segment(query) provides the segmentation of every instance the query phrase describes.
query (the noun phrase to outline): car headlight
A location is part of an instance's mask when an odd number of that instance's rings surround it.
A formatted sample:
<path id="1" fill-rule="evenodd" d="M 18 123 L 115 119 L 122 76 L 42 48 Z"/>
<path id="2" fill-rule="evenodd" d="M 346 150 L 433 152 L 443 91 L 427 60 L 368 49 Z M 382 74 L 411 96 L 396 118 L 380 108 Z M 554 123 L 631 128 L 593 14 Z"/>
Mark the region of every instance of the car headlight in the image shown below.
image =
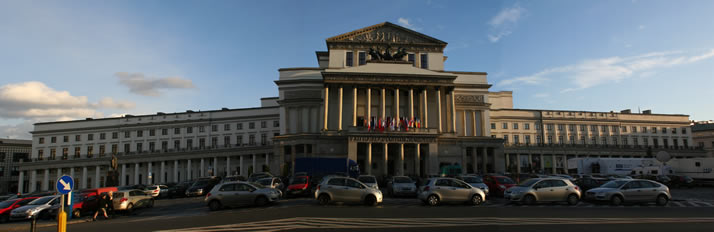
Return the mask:
<path id="1" fill-rule="evenodd" d="M 498 185 L 498 187 L 502 189 L 506 189 L 507 188 L 503 185 Z"/>

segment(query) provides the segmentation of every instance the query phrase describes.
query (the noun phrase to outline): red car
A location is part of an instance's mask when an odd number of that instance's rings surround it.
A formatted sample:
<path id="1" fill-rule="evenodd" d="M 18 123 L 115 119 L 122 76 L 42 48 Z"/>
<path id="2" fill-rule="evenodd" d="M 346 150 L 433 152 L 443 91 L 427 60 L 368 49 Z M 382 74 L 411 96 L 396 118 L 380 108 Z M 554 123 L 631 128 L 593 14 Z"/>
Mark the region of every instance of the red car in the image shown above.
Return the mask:
<path id="1" fill-rule="evenodd" d="M 493 194 L 495 196 L 503 196 L 504 191 L 509 188 L 514 186 L 517 184 L 510 178 L 505 176 L 495 175 L 486 175 L 483 179 L 485 184 L 488 186 L 489 190 L 489 194 Z"/>
<path id="2" fill-rule="evenodd" d="M 309 183 L 309 179 L 311 179 L 307 176 L 298 176 L 291 178 L 289 185 L 287 188 L 286 192 L 287 196 L 307 195 L 311 194 Z"/>
<path id="3" fill-rule="evenodd" d="M 28 197 L 24 198 L 16 199 L 0 202 L 0 223 L 4 223 L 9 221 L 10 212 L 14 209 L 19 208 L 40 197 Z"/>

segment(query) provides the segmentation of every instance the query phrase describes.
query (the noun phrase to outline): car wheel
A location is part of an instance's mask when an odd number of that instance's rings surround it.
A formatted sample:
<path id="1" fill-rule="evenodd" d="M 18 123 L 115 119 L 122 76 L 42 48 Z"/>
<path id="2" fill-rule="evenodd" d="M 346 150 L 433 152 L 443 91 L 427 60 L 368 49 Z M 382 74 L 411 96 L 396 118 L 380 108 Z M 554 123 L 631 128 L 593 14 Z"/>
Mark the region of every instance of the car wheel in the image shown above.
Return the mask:
<path id="1" fill-rule="evenodd" d="M 523 199 L 523 203 L 526 205 L 531 205 L 535 204 L 536 200 L 534 196 L 532 195 L 525 195 Z"/>
<path id="2" fill-rule="evenodd" d="M 320 205 L 325 205 L 329 204 L 330 200 L 330 197 L 328 195 L 324 194 L 323 194 L 319 196 L 318 199 Z"/>
<path id="3" fill-rule="evenodd" d="M 567 199 L 567 203 L 570 205 L 575 205 L 577 204 L 579 200 L 576 194 L 570 194 Z"/>
<path id="4" fill-rule="evenodd" d="M 264 196 L 259 196 L 255 201 L 255 205 L 259 206 L 263 206 L 267 204 L 268 203 L 268 199 Z"/>
<path id="5" fill-rule="evenodd" d="M 429 204 L 431 206 L 437 206 L 440 202 L 440 200 L 438 196 L 436 195 L 430 195 L 427 199 L 427 204 Z"/>
<path id="6" fill-rule="evenodd" d="M 471 199 L 471 204 L 474 205 L 480 205 L 483 201 L 482 197 L 478 194 L 474 194 Z"/>
<path id="7" fill-rule="evenodd" d="M 217 211 L 217 210 L 221 209 L 222 205 L 221 204 L 218 200 L 214 200 L 210 202 L 209 201 L 209 206 L 208 204 L 209 210 L 213 211 Z"/>
<path id="8" fill-rule="evenodd" d="M 9 220 L 9 216 L 5 215 L 1 216 L 0 217 L 0 223 L 7 223 Z"/>
<path id="9" fill-rule="evenodd" d="M 153 208 L 154 206 L 155 200 L 153 199 L 151 199 L 148 204 L 147 207 L 148 208 Z"/>
<path id="10" fill-rule="evenodd" d="M 127 215 L 131 215 L 133 211 L 134 206 L 132 205 L 134 204 L 130 203 L 127 205 L 126 212 Z"/>
<path id="11" fill-rule="evenodd" d="M 73 212 L 72 217 L 75 218 L 79 218 L 81 217 L 81 213 L 80 209 L 75 209 Z"/>
<path id="12" fill-rule="evenodd" d="M 623 200 L 621 196 L 613 196 L 611 199 L 611 204 L 615 206 L 618 206 L 622 204 L 623 202 Z"/>
<path id="13" fill-rule="evenodd" d="M 657 205 L 661 206 L 665 206 L 668 202 L 669 199 L 667 198 L 668 197 L 662 194 L 658 196 L 656 201 Z"/>
<path id="14" fill-rule="evenodd" d="M 51 217 L 48 212 L 44 211 L 43 211 L 39 213 L 38 218 L 42 219 L 43 220 L 49 220 Z"/>
<path id="15" fill-rule="evenodd" d="M 377 201 L 376 197 L 372 195 L 369 195 L 365 197 L 365 204 L 369 206 L 375 206 L 377 205 Z"/>

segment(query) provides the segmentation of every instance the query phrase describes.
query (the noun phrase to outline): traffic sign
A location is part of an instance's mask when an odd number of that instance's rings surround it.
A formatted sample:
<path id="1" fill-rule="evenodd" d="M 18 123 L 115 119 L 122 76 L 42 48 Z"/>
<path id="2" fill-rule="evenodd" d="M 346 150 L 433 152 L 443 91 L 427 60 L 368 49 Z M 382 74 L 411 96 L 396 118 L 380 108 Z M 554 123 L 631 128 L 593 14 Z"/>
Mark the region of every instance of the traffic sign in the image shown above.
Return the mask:
<path id="1" fill-rule="evenodd" d="M 64 175 L 58 179 L 56 184 L 56 188 L 59 194 L 66 194 L 72 191 L 74 184 L 72 177 L 65 175 Z"/>

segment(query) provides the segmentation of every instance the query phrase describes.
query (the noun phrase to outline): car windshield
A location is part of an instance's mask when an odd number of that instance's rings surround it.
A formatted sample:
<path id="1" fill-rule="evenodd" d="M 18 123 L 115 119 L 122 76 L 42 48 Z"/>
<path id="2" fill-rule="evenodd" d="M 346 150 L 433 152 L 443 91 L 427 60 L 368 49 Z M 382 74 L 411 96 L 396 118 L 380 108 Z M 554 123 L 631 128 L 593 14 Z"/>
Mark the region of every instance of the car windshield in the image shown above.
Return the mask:
<path id="1" fill-rule="evenodd" d="M 533 185 L 537 182 L 538 182 L 538 179 L 529 179 L 524 181 L 517 186 L 521 187 L 529 187 Z"/>
<path id="2" fill-rule="evenodd" d="M 267 188 L 266 186 L 259 183 L 251 183 L 253 186 L 259 189 Z"/>
<path id="3" fill-rule="evenodd" d="M 52 196 L 50 197 L 45 197 L 39 198 L 28 203 L 28 205 L 41 205 L 45 204 L 55 198 Z"/>
<path id="4" fill-rule="evenodd" d="M 610 181 L 600 187 L 602 188 L 618 188 L 627 183 L 629 181 Z"/>
<path id="5" fill-rule="evenodd" d="M 266 178 L 268 179 L 261 179 L 256 182 L 262 185 L 271 185 L 272 183 L 272 179 L 270 178 Z"/>
<path id="6" fill-rule="evenodd" d="M 478 177 L 464 177 L 463 180 L 468 183 L 483 183 L 483 182 L 482 178 Z"/>
<path id="7" fill-rule="evenodd" d="M 8 200 L 10 201 L 6 201 L 0 202 L 0 209 L 9 207 L 10 206 L 16 201 L 14 200 Z"/>
<path id="8" fill-rule="evenodd" d="M 196 182 L 192 185 L 194 186 L 199 187 L 205 186 L 209 184 L 209 180 L 201 180 Z"/>
<path id="9" fill-rule="evenodd" d="M 306 184 L 307 182 L 307 178 L 305 177 L 295 177 L 297 178 L 293 178 L 290 183 L 291 185 L 294 184 Z"/>
<path id="10" fill-rule="evenodd" d="M 376 178 L 372 176 L 360 176 L 362 177 L 358 177 L 358 180 L 364 183 L 376 183 Z"/>
<path id="11" fill-rule="evenodd" d="M 394 179 L 394 183 L 411 183 L 413 182 L 410 178 L 406 177 L 395 177 Z"/>
<path id="12" fill-rule="evenodd" d="M 506 177 L 495 177 L 495 179 L 496 179 L 498 183 L 503 184 L 515 184 L 510 178 Z"/>

